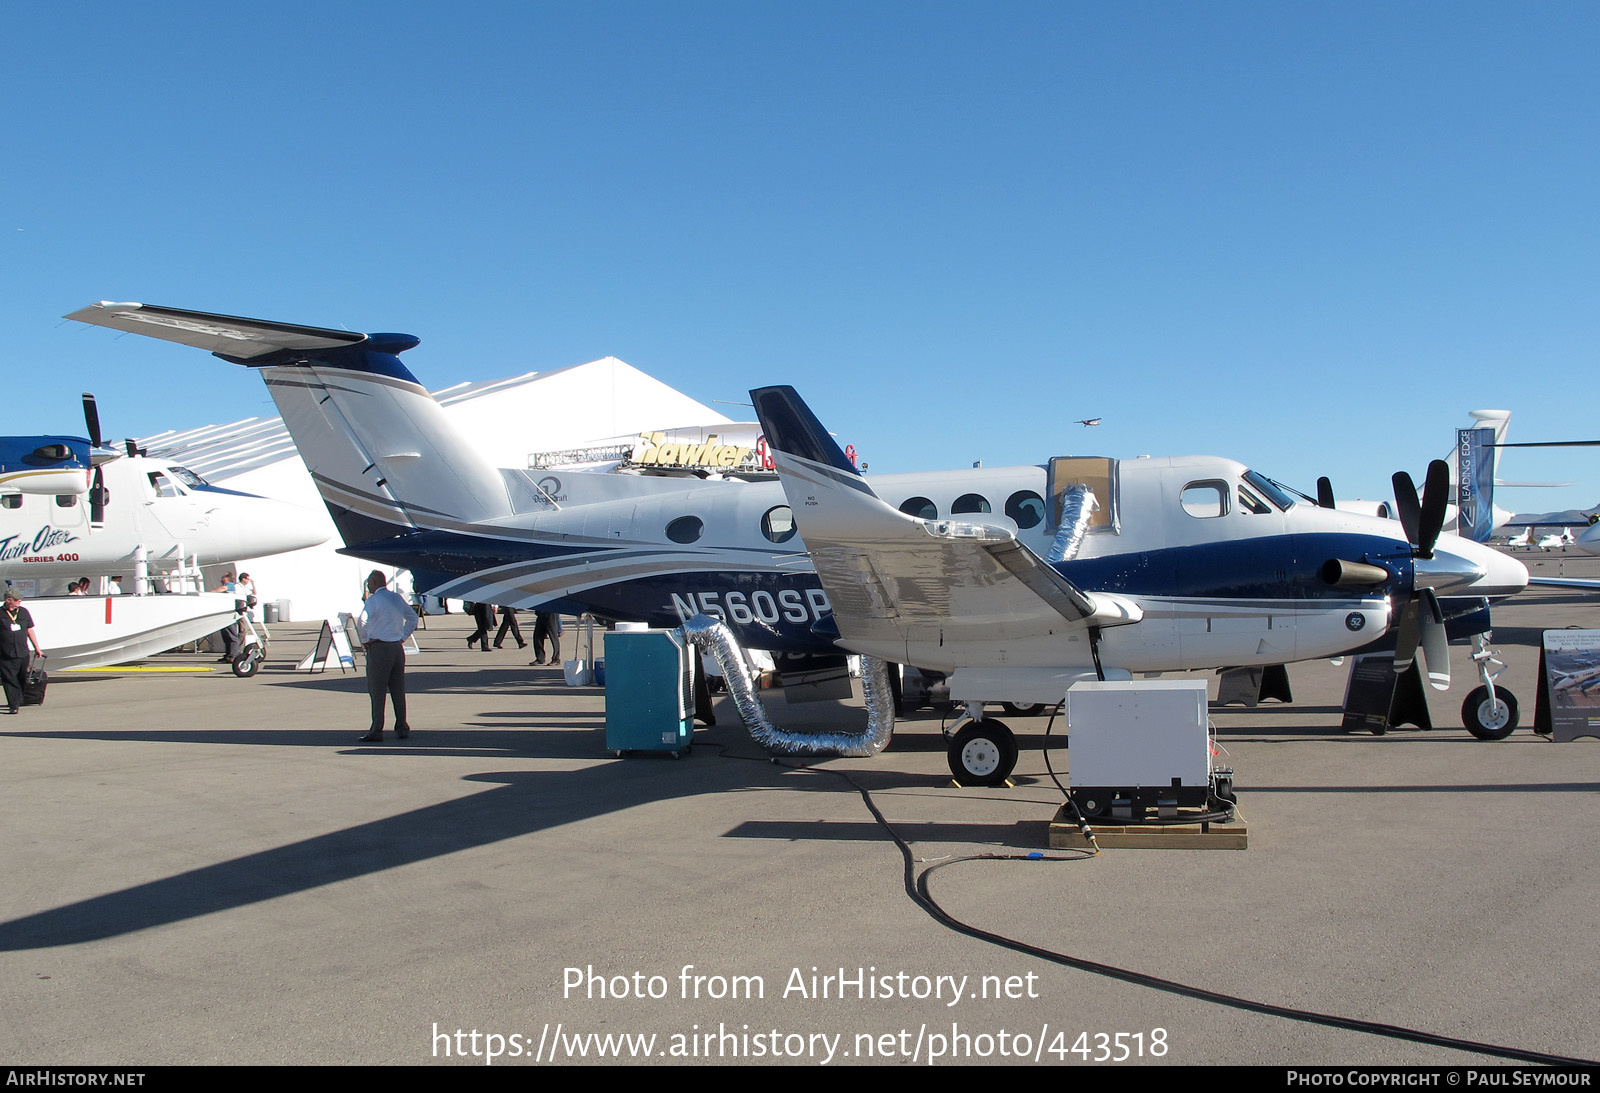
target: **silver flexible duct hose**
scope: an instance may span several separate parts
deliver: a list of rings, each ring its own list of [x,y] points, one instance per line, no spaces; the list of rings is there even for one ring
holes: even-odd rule
[[[1069,487],[1065,492],[1060,527],[1044,560],[1053,563],[1074,559],[1077,555],[1093,514],[1100,507],[1091,488],[1082,484]]]
[[[709,651],[721,668],[730,697],[752,737],[759,745],[777,754],[810,756],[824,754],[866,758],[884,749],[892,734],[895,714],[885,661],[863,656],[863,686],[868,722],[864,732],[805,733],[782,730],[772,724],[760,699],[750,684],[745,663],[730,629],[720,621],[701,613],[684,622],[680,630],[694,648]]]

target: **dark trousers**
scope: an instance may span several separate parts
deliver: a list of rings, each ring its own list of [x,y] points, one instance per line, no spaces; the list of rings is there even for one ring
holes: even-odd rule
[[[396,732],[409,731],[406,710],[405,677],[405,657],[403,643],[378,641],[369,641],[366,650],[367,681],[371,705],[371,733],[381,734],[384,728],[386,695],[393,702]]]
[[[23,682],[29,662],[27,657],[21,658],[0,658],[0,684],[2,684],[7,705],[14,710],[19,710],[23,701]]]
[[[550,663],[558,663],[561,657],[560,648],[559,620],[557,614],[544,612],[536,612],[536,621],[533,638],[535,657],[541,660],[545,659],[545,641],[549,640],[551,648]]]
[[[516,609],[508,607],[501,607],[500,612],[502,619],[498,632],[494,641],[494,648],[502,647],[508,628],[520,648],[526,644],[521,633],[516,617]]]
[[[483,649],[487,652],[489,647],[489,632],[494,624],[494,609],[492,605],[479,603],[475,605],[473,615],[478,627],[466,641],[469,647],[481,641]]]

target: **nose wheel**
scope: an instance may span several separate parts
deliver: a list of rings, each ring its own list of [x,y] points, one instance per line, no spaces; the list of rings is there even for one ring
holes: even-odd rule
[[[1494,688],[1492,692],[1485,686],[1479,686],[1469,693],[1464,702],[1462,709],[1463,724],[1476,739],[1492,741],[1506,739],[1519,725],[1519,713],[1517,700],[1509,690],[1501,687]]]
[[[251,643],[244,648],[234,659],[231,664],[233,674],[241,678],[247,678],[256,674],[266,656],[258,644]]]

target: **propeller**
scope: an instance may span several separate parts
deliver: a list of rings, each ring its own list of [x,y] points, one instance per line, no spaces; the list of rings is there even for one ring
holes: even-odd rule
[[[1404,471],[1397,472],[1392,479],[1395,492],[1399,519],[1416,556],[1425,559],[1433,558],[1433,548],[1442,529],[1449,500],[1449,465],[1443,460],[1434,460],[1429,465],[1423,493],[1420,499],[1410,474]]]
[[[88,437],[91,447],[98,448],[102,446],[102,437],[96,401],[93,393],[85,392],[82,396],[82,402]]]
[[[1430,462],[1420,499],[1411,476],[1403,470],[1392,476],[1398,515],[1412,550],[1414,565],[1414,592],[1401,610],[1396,628],[1395,672],[1409,671],[1420,645],[1430,686],[1443,691],[1450,683],[1447,635],[1435,586],[1456,583],[1463,575],[1444,567],[1432,567],[1416,563],[1432,561],[1437,541],[1443,527],[1450,489],[1448,464],[1441,459]]]
[[[102,465],[96,464],[93,472],[89,496],[90,520],[92,524],[103,523],[109,495],[104,485],[104,473]],[[92,450],[102,447],[103,439],[96,401],[93,393],[85,392],[81,395],[87,433],[91,448],[91,459],[93,459]]]

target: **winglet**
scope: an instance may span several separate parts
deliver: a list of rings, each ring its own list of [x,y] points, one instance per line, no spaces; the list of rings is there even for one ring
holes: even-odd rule
[[[792,386],[783,385],[751,390],[752,401],[770,448],[859,476],[858,471]]]

